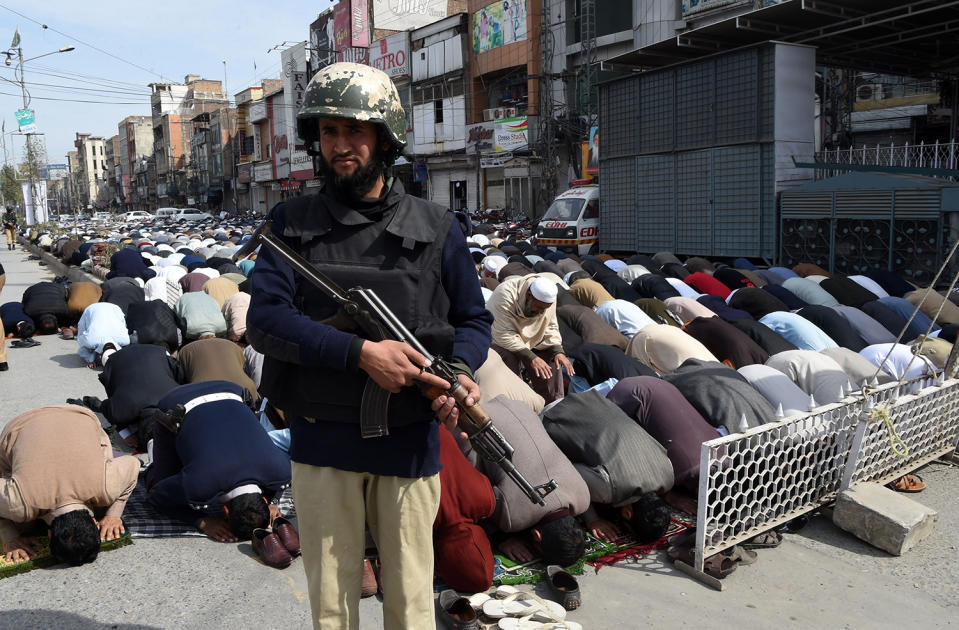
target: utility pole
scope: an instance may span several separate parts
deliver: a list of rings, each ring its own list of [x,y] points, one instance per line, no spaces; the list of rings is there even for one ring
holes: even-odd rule
[[[16,58],[24,111],[29,109],[30,98],[25,84],[24,69],[24,63],[41,57],[59,53],[70,52],[76,48],[72,45],[61,48],[57,50],[24,60],[20,43],[20,36],[18,28],[9,49],[2,54],[6,55],[5,64],[10,66],[15,49]],[[36,158],[32,138],[33,132],[24,133],[28,175],[30,183],[30,202],[34,211],[34,221],[36,218],[37,199],[36,170]],[[26,213],[26,199],[24,199],[24,209]]]

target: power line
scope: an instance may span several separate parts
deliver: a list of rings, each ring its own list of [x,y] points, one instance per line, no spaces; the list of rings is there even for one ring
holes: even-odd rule
[[[56,33],[126,64],[158,77],[163,80],[167,80],[163,75],[144,67],[122,58],[92,44],[90,44],[73,36],[58,30],[52,27],[0,3],[0,7],[6,10]]]

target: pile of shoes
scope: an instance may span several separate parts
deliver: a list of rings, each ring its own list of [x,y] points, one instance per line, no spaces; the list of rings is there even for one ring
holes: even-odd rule
[[[777,531],[772,530],[762,533],[742,543],[708,557],[704,559],[703,572],[712,577],[721,580],[736,570],[738,566],[754,564],[759,557],[753,549],[775,548],[782,542],[782,535]],[[695,538],[695,531],[692,530],[673,539],[667,551],[667,555],[672,562],[680,561],[692,567],[694,566]]]
[[[253,531],[252,540],[252,547],[257,556],[267,565],[279,569],[283,569],[289,566],[295,557],[300,555],[300,543],[297,532],[289,520],[279,516],[273,522],[271,529],[258,528]]]
[[[580,605],[580,593],[576,579],[559,567],[550,566],[547,572],[548,582],[552,595],[561,601],[542,598],[531,592],[521,591],[511,586],[500,586],[489,591],[465,597],[452,590],[443,591],[439,597],[440,616],[446,627],[456,630],[475,630],[495,628],[505,630],[564,629],[581,630],[582,626],[577,622],[566,619],[567,610],[573,610]]]

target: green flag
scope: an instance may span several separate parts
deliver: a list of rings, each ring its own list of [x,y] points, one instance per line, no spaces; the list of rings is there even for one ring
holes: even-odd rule
[[[19,46],[20,42],[20,36],[19,29],[17,26],[10,48],[15,48]]]

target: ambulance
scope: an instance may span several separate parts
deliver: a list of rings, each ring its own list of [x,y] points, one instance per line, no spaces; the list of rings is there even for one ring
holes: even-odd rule
[[[562,251],[583,255],[596,253],[598,249],[599,211],[599,186],[595,184],[587,184],[573,187],[557,196],[540,220],[536,229],[536,243]]]

